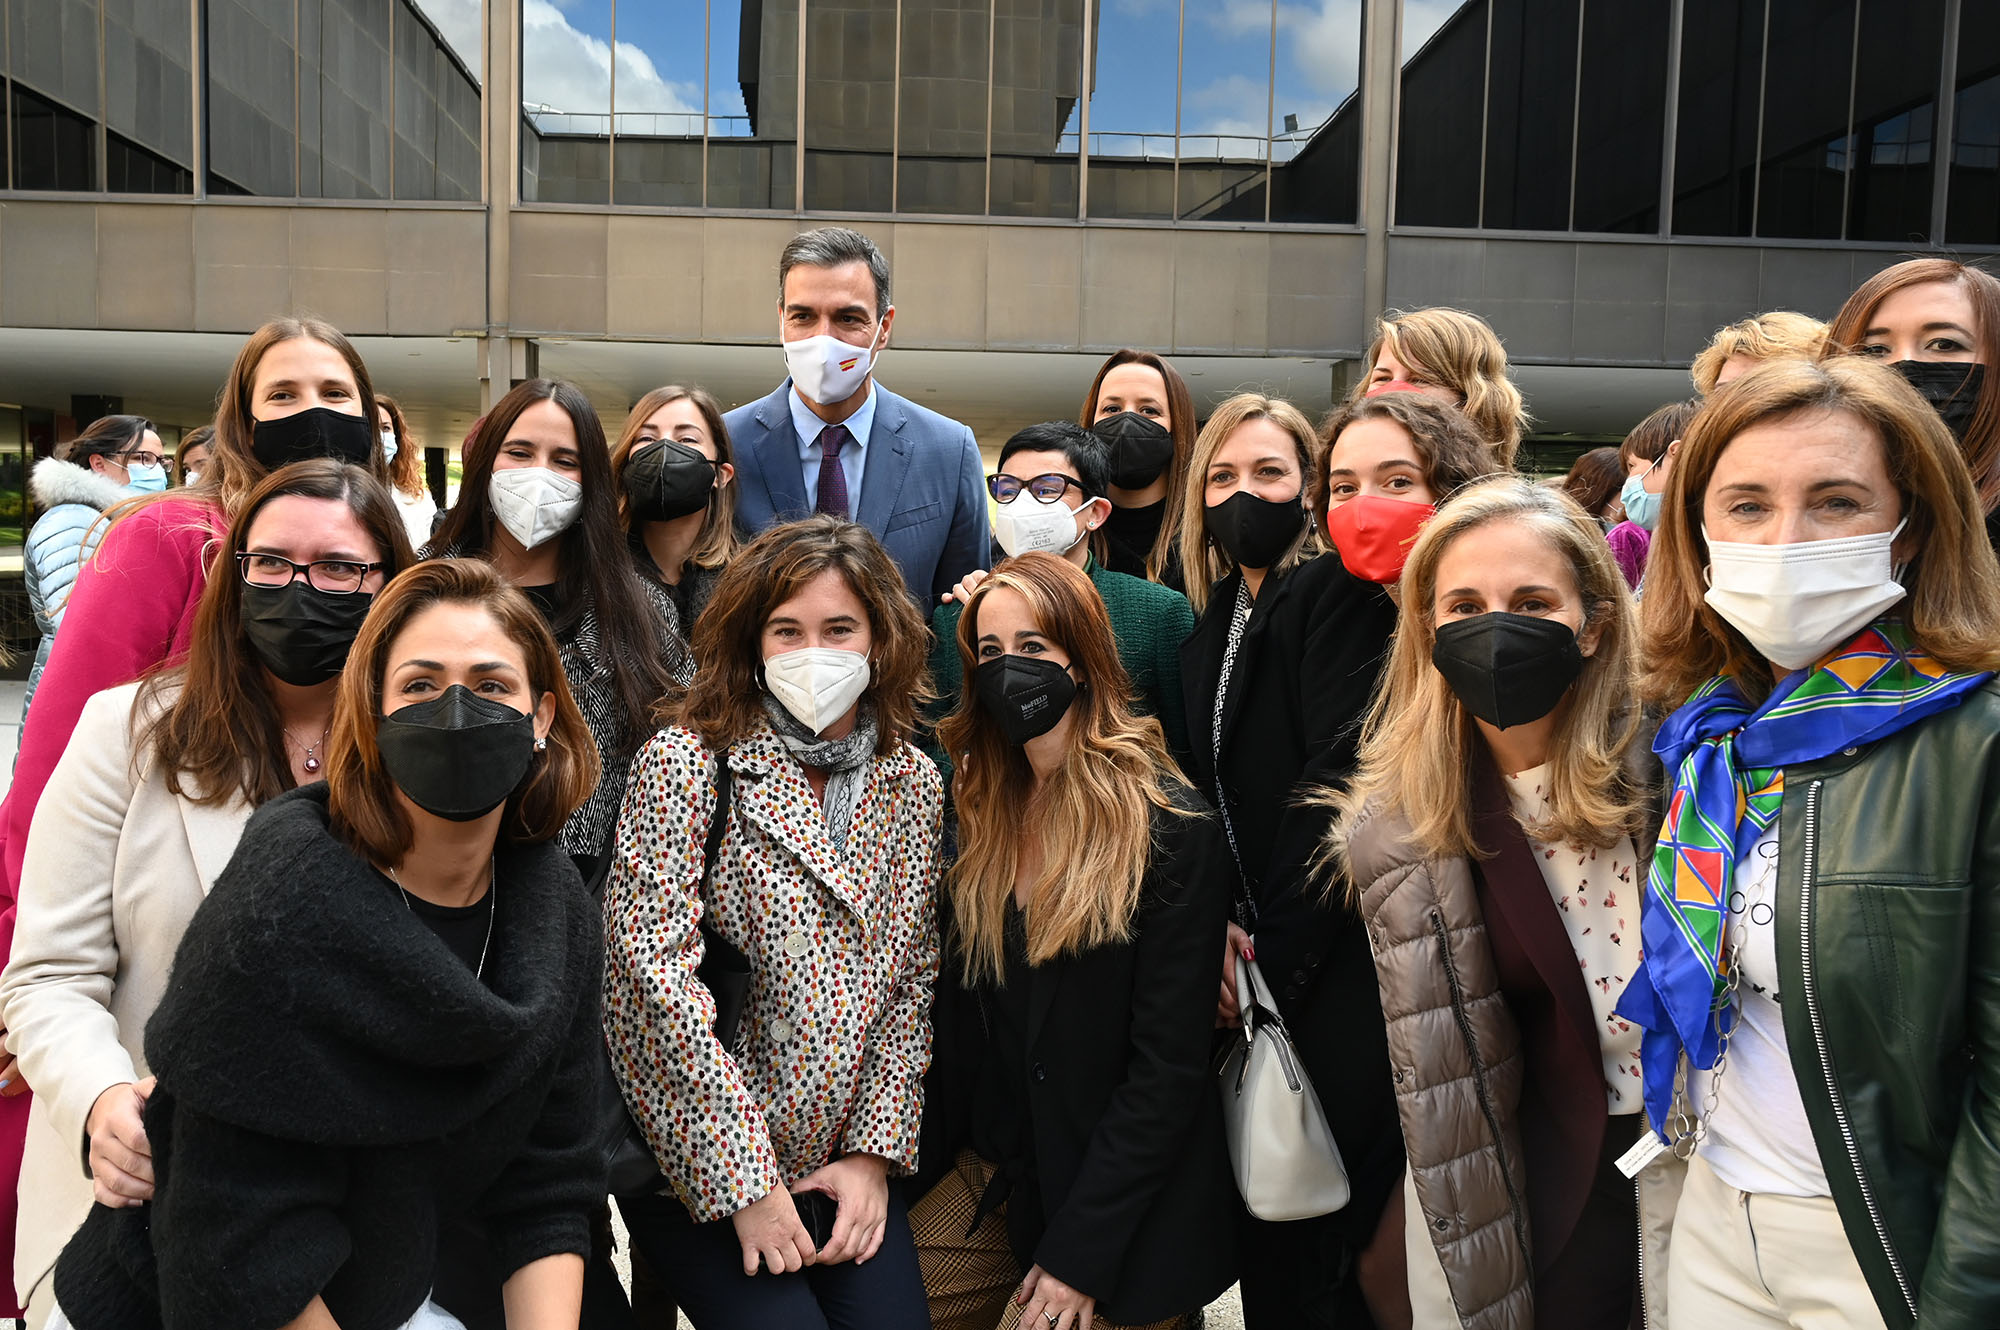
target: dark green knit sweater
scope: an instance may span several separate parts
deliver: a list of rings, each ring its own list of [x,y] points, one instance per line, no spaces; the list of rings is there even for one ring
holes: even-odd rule
[[[1101,567],[1093,557],[1084,567],[1105,604],[1117,644],[1118,655],[1132,682],[1134,710],[1159,719],[1172,754],[1186,769],[1187,733],[1180,678],[1179,649],[1194,628],[1195,616],[1187,598],[1168,587]],[[937,607],[933,619],[934,641],[929,670],[938,696],[925,710],[930,728],[956,708],[963,683],[956,632],[963,606],[957,600]],[[930,732],[922,745],[938,766],[948,790],[953,766]]]

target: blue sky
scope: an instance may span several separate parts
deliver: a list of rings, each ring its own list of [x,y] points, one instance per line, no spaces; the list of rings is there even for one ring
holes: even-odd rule
[[[1262,136],[1268,113],[1280,132],[1287,112],[1308,129],[1325,118],[1353,88],[1358,60],[1360,0],[1276,0],[1276,97],[1271,98],[1273,0],[1187,0],[1181,129],[1184,135],[1233,134]],[[1102,0],[1092,118],[1093,134],[1171,134],[1174,128],[1176,62],[1181,52],[1181,0]],[[703,106],[703,0],[623,0],[616,50],[619,112],[698,113]],[[524,101],[564,111],[601,114],[609,110],[611,0],[524,0]],[[709,113],[720,118],[744,114],[736,74],[739,2],[715,0],[708,53],[713,73]],[[476,71],[480,0],[416,0]],[[1405,0],[1404,51],[1411,54],[1462,0]]]

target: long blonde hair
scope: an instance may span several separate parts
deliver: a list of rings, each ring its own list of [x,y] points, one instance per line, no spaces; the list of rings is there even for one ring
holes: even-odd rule
[[[948,877],[966,981],[1000,980],[1004,972],[1006,911],[1019,869],[1021,839],[1033,828],[1045,849],[1025,914],[1028,960],[1033,964],[1127,939],[1152,854],[1151,810],[1177,808],[1168,789],[1174,766],[1158,721],[1132,712],[1130,681],[1119,659],[1109,617],[1090,578],[1066,560],[1043,552],[1003,560],[973,594],[958,622],[957,643],[966,685],[953,712],[939,727],[939,741],[957,760],[954,796],[959,818],[960,853]],[[1012,589],[1026,601],[1042,634],[1068,656],[1079,687],[1070,711],[1071,731],[1062,764],[1039,793],[1032,795],[1035,777],[1022,748],[1008,741],[980,705],[971,683],[977,666],[978,619],[983,603],[996,589]]]
[[[1427,371],[1436,384],[1460,396],[1462,410],[1493,447],[1499,468],[1511,470],[1528,417],[1520,391],[1510,382],[1507,355],[1493,328],[1475,314],[1443,307],[1385,313],[1364,359],[1370,372],[1386,348],[1405,364]],[[1366,372],[1350,392],[1350,400],[1360,400],[1367,392]]]
[[[1309,502],[1318,486],[1318,462],[1323,452],[1313,426],[1298,408],[1285,400],[1244,392],[1224,401],[1209,418],[1196,440],[1185,479],[1178,543],[1183,564],[1186,593],[1197,615],[1204,611],[1213,584],[1235,571],[1235,562],[1206,530],[1206,470],[1230,435],[1243,425],[1258,419],[1268,420],[1292,437],[1301,474],[1301,504]],[[1326,549],[1313,522],[1302,520],[1300,536],[1274,564],[1272,571],[1286,572]]]
[[[1404,816],[1417,849],[1426,857],[1488,857],[1496,848],[1479,846],[1473,834],[1473,772],[1477,762],[1490,761],[1471,716],[1432,662],[1438,568],[1445,553],[1459,537],[1495,522],[1514,522],[1542,536],[1572,569],[1586,619],[1599,633],[1552,735],[1549,816],[1524,830],[1536,841],[1606,847],[1639,828],[1644,796],[1626,778],[1625,759],[1639,732],[1640,714],[1632,703],[1634,624],[1630,597],[1599,525],[1562,492],[1515,477],[1476,484],[1447,502],[1424,528],[1403,571],[1401,615],[1381,686],[1364,726],[1356,773],[1343,792],[1330,797],[1340,814],[1328,840],[1331,857],[1341,865],[1365,804]]]

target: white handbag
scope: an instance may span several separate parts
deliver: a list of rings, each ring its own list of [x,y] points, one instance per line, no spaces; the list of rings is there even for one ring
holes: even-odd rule
[[[1343,1208],[1350,1199],[1349,1179],[1318,1099],[1305,1073],[1257,964],[1237,956],[1236,981],[1242,1025],[1241,1036],[1223,1058],[1218,1073],[1229,1156],[1238,1188],[1251,1215],[1267,1221],[1290,1221],[1323,1215]]]

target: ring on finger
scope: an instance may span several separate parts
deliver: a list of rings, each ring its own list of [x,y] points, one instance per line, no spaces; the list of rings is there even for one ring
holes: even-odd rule
[[[1052,1328],[1058,1325],[1060,1320],[1059,1314],[1045,1309],[1043,1313],[1044,1317]]]

